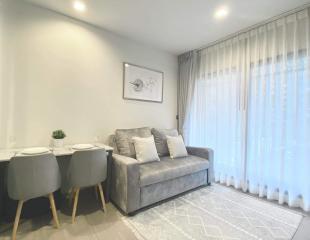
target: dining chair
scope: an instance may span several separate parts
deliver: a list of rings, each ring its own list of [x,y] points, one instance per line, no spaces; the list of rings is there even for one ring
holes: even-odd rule
[[[18,226],[23,205],[24,202],[31,199],[44,196],[48,196],[49,198],[51,208],[54,221],[56,227],[59,228],[59,222],[53,194],[56,190],[60,188],[61,182],[59,167],[56,159],[54,155],[50,153],[46,154],[25,156],[16,156],[11,158],[8,167],[8,194],[11,199],[18,200],[18,204],[13,228],[12,239],[15,240]]]
[[[94,186],[97,193],[97,187],[98,187],[100,195],[103,210],[106,212],[106,208],[104,196],[102,187],[101,183],[106,180],[107,174],[107,158],[105,149],[96,149],[94,150],[82,150],[74,152],[70,161],[68,171],[68,185],[72,188],[72,192],[74,196],[74,201],[72,215],[72,223],[74,223],[75,219],[78,201],[80,189],[82,188]]]

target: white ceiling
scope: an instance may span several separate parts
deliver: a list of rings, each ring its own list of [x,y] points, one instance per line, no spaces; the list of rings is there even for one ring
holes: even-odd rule
[[[156,47],[170,52],[174,54],[179,54],[192,49],[200,47],[228,35],[282,13],[300,6],[309,2],[309,0],[84,0],[87,7],[87,11],[80,13],[76,12],[72,7],[73,0],[25,0],[61,13],[96,25],[130,39]],[[227,19],[217,20],[213,17],[215,10],[221,6],[227,6],[230,12]]]

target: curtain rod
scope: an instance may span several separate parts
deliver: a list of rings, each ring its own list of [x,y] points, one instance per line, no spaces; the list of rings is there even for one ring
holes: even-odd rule
[[[310,7],[310,3],[308,3],[301,6],[288,11],[286,11],[280,14],[253,25],[243,29],[237,32],[230,34],[225,37],[221,38],[210,43],[199,48],[194,49],[190,51],[199,51],[215,45],[225,41],[229,39],[252,30],[257,27],[262,26],[271,22],[290,15],[301,11],[309,7]],[[187,53],[185,52],[181,54],[180,55]]]

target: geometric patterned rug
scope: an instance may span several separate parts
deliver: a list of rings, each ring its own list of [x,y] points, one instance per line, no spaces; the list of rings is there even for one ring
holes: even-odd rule
[[[133,231],[139,239],[152,240],[181,240],[185,239],[196,240],[202,240],[209,239],[216,240],[220,239],[231,240],[239,239],[242,240],[261,239],[265,240],[284,239],[291,239],[296,231],[303,217],[300,213],[282,207],[236,191],[227,187],[216,184],[211,186],[205,187],[141,212],[131,217],[123,217],[122,219]]]

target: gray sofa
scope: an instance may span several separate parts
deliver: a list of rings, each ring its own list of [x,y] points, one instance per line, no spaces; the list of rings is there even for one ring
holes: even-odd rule
[[[145,128],[139,128],[135,129],[130,129],[116,130],[116,134],[111,136],[110,143],[114,148],[112,167],[111,192],[111,200],[126,214],[132,213],[144,207],[200,186],[210,184],[213,177],[213,151],[208,148],[187,147],[188,156],[174,159],[169,158],[166,140],[166,135],[174,136],[178,134],[176,130],[165,130]],[[131,140],[132,136],[147,137],[153,135],[154,135],[157,151],[160,157],[160,161],[145,163],[141,164],[135,158],[134,147]]]

